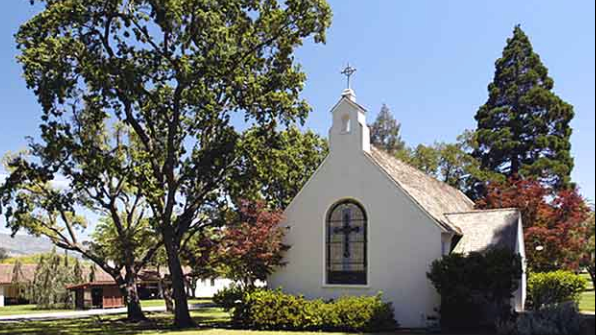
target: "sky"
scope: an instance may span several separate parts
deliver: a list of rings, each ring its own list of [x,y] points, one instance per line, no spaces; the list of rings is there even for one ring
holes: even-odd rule
[[[340,70],[349,62],[358,70],[352,80],[358,101],[369,109],[368,121],[372,122],[383,104],[387,104],[402,125],[402,135],[408,145],[431,144],[436,141],[452,141],[465,130],[475,128],[474,114],[487,99],[487,86],[494,76],[494,63],[499,57],[516,24],[520,24],[528,35],[555,82],[555,91],[561,98],[575,106],[576,117],[573,121],[572,151],[576,165],[573,176],[584,196],[591,200],[595,199],[595,6],[594,0],[559,1],[551,0],[511,0],[489,1],[467,0],[328,0],[334,12],[333,24],[328,33],[326,45],[315,44],[310,39],[297,52],[297,59],[308,76],[303,96],[314,108],[305,126],[325,136],[331,124],[330,108],[338,101],[346,84]],[[14,35],[20,25],[35,13],[28,0],[4,0],[0,15],[0,154],[25,148],[27,136],[37,136],[40,108],[33,93],[27,89],[15,57],[18,53],[14,41]]]

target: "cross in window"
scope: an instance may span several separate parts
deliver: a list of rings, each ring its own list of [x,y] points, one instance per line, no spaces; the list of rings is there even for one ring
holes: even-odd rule
[[[353,227],[349,224],[351,224],[351,213],[350,209],[345,209],[342,214],[342,218],[343,226],[340,228],[335,228],[333,233],[337,234],[341,233],[344,234],[344,258],[348,259],[351,255],[350,252],[350,235],[353,233],[360,233],[360,227]]]

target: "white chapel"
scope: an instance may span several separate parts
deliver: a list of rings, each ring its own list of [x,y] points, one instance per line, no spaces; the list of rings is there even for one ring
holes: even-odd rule
[[[357,103],[354,91],[347,88],[331,111],[332,125],[329,133],[330,153],[308,182],[285,210],[286,242],[291,248],[286,255],[287,264],[269,277],[268,285],[273,288],[281,287],[287,293],[302,294],[308,298],[331,299],[346,295],[374,295],[382,291],[384,300],[392,302],[395,309],[395,314],[402,327],[424,327],[427,316],[436,315],[435,309],[440,305],[440,298],[426,275],[432,262],[451,252],[468,253],[496,246],[510,248],[525,257],[520,212],[515,209],[480,211],[474,209],[474,203],[458,190],[433,178],[372,146],[366,119],[367,110]],[[520,311],[525,304],[525,274],[520,289],[512,303]]]

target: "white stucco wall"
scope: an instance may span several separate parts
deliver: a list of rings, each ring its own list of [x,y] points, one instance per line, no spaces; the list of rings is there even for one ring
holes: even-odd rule
[[[0,285],[0,307],[4,307],[4,286],[2,285]]]
[[[212,297],[219,291],[229,287],[232,283],[234,282],[228,279],[217,279],[213,280],[202,280],[198,281],[197,286],[195,292],[196,297],[204,298],[208,298]]]
[[[285,292],[304,295],[309,298],[335,298],[345,295],[373,295],[379,292],[384,292],[384,299],[393,303],[397,321],[404,327],[424,327],[427,315],[433,315],[440,302],[438,294],[426,276],[432,261],[441,257],[442,230],[364,154],[363,150],[366,146],[366,129],[361,129],[366,123],[357,123],[350,134],[344,134],[336,127],[343,114],[348,113],[356,120],[362,119],[363,114],[354,109],[353,105],[344,101],[337,106],[334,112],[334,125],[330,132],[331,153],[313,177],[285,211],[286,223],[290,228],[286,237],[286,243],[291,247],[286,256],[287,266],[279,270],[271,276],[268,282],[271,288],[282,287]],[[325,284],[325,221],[328,210],[337,202],[346,199],[354,199],[363,205],[368,216],[368,285],[361,287],[329,286]]]
[[[518,236],[516,244],[516,252],[521,256],[522,262],[523,272],[519,287],[517,291],[514,295],[512,304],[517,312],[521,312],[525,310],[525,308],[527,297],[527,262],[525,248],[523,226],[522,221],[521,214],[518,223]]]

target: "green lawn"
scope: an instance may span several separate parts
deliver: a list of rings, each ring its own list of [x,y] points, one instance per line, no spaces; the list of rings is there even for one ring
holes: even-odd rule
[[[314,335],[323,333],[295,332],[264,332],[233,330],[229,329],[229,315],[218,308],[205,308],[198,311],[193,311],[192,316],[198,325],[196,329],[182,331],[171,329],[172,317],[163,313],[147,313],[151,321],[142,324],[132,325],[122,322],[122,316],[107,316],[73,320],[47,321],[35,321],[12,323],[0,323],[0,335],[12,335],[16,334],[25,335],[120,335]],[[387,333],[378,335],[396,335]],[[404,333],[396,333],[403,335],[413,335]],[[348,335],[336,333],[334,335]],[[332,335],[330,332],[325,335]]]
[[[580,309],[583,311],[595,312],[595,293],[593,285],[589,275],[588,274],[584,274],[584,275],[589,281],[589,286],[587,291],[582,294],[580,302]]]
[[[0,316],[19,315],[37,314],[44,313],[48,313],[70,311],[74,310],[43,310],[37,309],[35,305],[15,305],[13,306],[7,306],[0,308]],[[142,302],[142,307],[146,308],[149,307],[161,307],[165,305],[163,300],[147,300]],[[190,299],[189,304],[193,305],[207,303],[212,302],[208,299]]]
[[[165,304],[163,300],[159,299],[155,300],[145,300],[141,302],[141,304],[143,308],[150,307],[161,307],[165,306]],[[210,299],[189,299],[189,304],[192,305],[208,303],[212,302],[211,301]]]
[[[171,316],[160,313],[153,313],[149,314],[151,321],[143,324],[133,325],[123,323],[120,316],[110,316],[73,320],[47,321],[36,321],[13,323],[0,323],[0,335],[11,335],[15,334],[30,335],[97,335],[101,334],[144,335],[221,335],[227,334],[234,335],[274,335],[291,334],[282,332],[262,332],[240,331],[226,329],[229,319],[228,314],[217,308],[206,308],[199,311],[192,312],[193,317],[198,326],[196,330],[178,331],[170,329]],[[291,333],[295,335],[318,334],[316,333]]]
[[[0,316],[14,315],[37,314],[42,313],[57,312],[61,312],[65,310],[43,310],[37,309],[36,305],[14,305],[10,306],[0,307]]]

